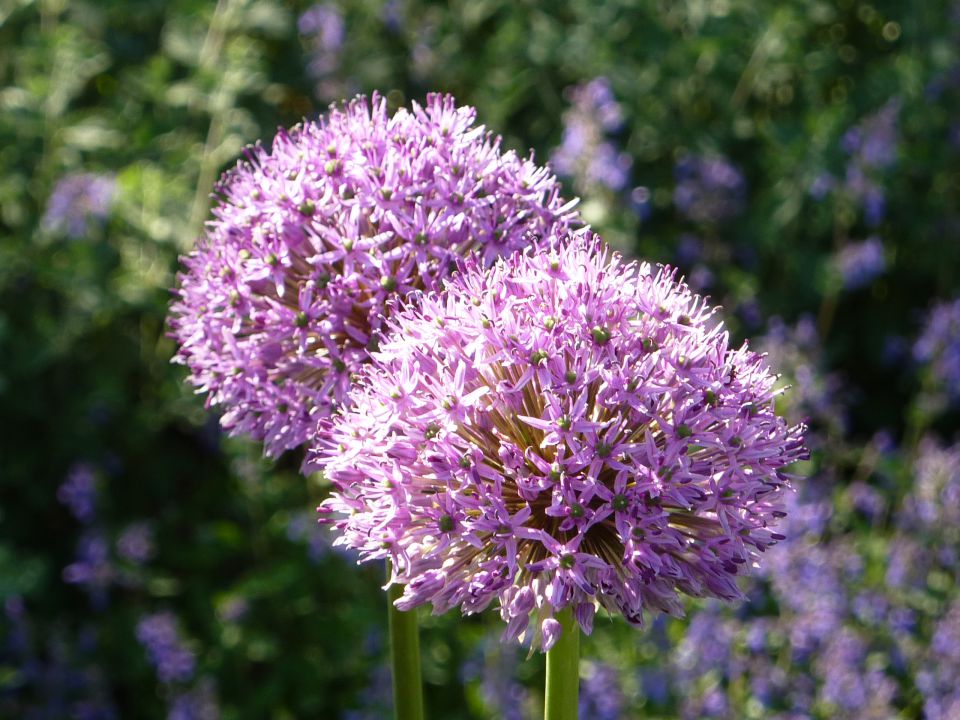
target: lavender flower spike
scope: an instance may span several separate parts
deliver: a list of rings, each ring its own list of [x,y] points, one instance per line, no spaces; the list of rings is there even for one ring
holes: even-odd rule
[[[369,349],[376,348],[388,299],[415,290],[435,288],[461,257],[477,250],[485,265],[528,244],[530,237],[566,229],[576,218],[572,204],[561,199],[559,183],[544,167],[500,149],[499,140],[475,124],[475,109],[456,106],[452,96],[430,95],[424,107],[415,104],[388,117],[385,100],[376,94],[369,102],[361,96],[342,106],[332,106],[326,118],[277,133],[271,152],[258,146],[248,150],[248,160],[224,176],[217,189],[220,199],[205,235],[184,262],[169,325],[181,349],[174,360],[190,367],[190,381],[208,396],[207,404],[224,407],[223,427],[265,442],[266,453],[273,456],[302,444],[315,431],[317,419],[345,399],[353,375],[367,361]]]
[[[937,387],[943,389],[947,398],[953,401],[960,400],[960,298],[956,298],[951,301],[942,302],[936,305],[929,311],[923,331],[913,347],[913,353],[916,360],[929,366],[929,372]]]
[[[193,653],[185,647],[181,638],[175,617],[169,612],[164,611],[144,616],[138,623],[136,631],[137,638],[147,651],[152,664],[156,667],[158,678],[165,683],[182,682],[189,681],[193,676],[196,664],[196,659]]]
[[[360,550],[361,560],[391,559],[394,582],[406,584],[398,609],[430,602],[438,614],[458,605],[466,613],[478,612],[496,600],[507,625],[505,635],[547,650],[557,637],[556,611],[572,606],[579,626],[589,633],[598,606],[641,625],[644,609],[681,613],[680,593],[732,600],[741,597],[735,579],[758,562],[759,553],[783,537],[772,529],[783,513],[781,500],[790,478],[784,467],[806,456],[802,425],[790,426],[774,413],[774,379],[760,354],[728,347],[728,334],[712,320],[713,310],[666,269],[626,262],[604,249],[598,237],[583,234],[549,239],[488,269],[469,261],[462,274],[447,282],[444,294],[431,293],[397,311],[388,322],[391,332],[354,391],[356,405],[329,420],[307,464],[324,470],[336,489],[319,511],[343,533],[337,542]]]

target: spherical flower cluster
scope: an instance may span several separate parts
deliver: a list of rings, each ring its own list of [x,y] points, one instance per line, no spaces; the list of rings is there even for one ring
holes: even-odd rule
[[[430,293],[398,310],[389,321],[392,331],[354,389],[355,405],[329,420],[307,463],[324,469],[335,490],[319,511],[343,533],[338,542],[359,549],[362,560],[391,559],[394,582],[406,584],[397,606],[403,610],[429,601],[438,614],[458,605],[466,613],[478,612],[497,599],[507,627],[505,636],[548,649],[561,632],[554,612],[571,606],[582,630],[589,632],[599,605],[640,625],[644,609],[681,612],[680,594],[738,599],[737,576],[755,564],[759,553],[783,537],[773,532],[789,477],[784,466],[805,456],[801,426],[790,426],[774,413],[775,380],[762,357],[744,347],[732,349],[712,310],[668,270],[627,263],[605,251],[597,236],[575,235],[547,240],[484,271],[474,262],[446,284],[444,294]]]
[[[576,221],[572,206],[559,197],[559,184],[548,170],[499,147],[499,140],[474,124],[475,110],[456,106],[452,96],[431,95],[426,104],[388,116],[384,98],[357,99],[341,107],[332,107],[326,118],[278,133],[270,152],[258,146],[248,151],[248,159],[223,177],[217,189],[220,199],[205,235],[184,262],[170,325],[180,348],[176,360],[190,367],[192,384],[208,395],[208,404],[224,406],[223,427],[264,441],[270,456],[302,444],[316,427],[316,417],[344,400],[353,376],[377,344],[387,300],[415,289],[433,289],[461,257],[478,250],[484,264],[526,245],[532,236],[554,232]]]

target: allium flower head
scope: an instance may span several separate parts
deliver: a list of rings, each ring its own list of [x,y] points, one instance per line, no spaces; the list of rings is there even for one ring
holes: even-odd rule
[[[773,531],[788,478],[784,466],[805,456],[801,426],[790,426],[773,412],[774,381],[762,357],[743,347],[734,350],[707,304],[676,279],[674,271],[627,263],[603,249],[599,238],[581,235],[548,242],[495,264],[487,273],[474,261],[446,285],[444,294],[428,293],[391,316],[391,332],[353,392],[356,404],[330,419],[307,463],[323,468],[336,489],[319,510],[343,533],[338,542],[359,549],[362,560],[391,559],[394,581],[407,585],[396,605],[403,610],[429,601],[438,614],[456,606],[471,614],[498,600],[507,636],[548,649],[560,634],[554,611],[572,606],[581,627],[589,633],[598,605],[639,625],[645,609],[680,613],[680,594],[740,598],[735,579],[781,536]]]
[[[270,151],[254,146],[243,163],[223,177],[217,189],[220,199],[205,235],[187,258],[172,312],[171,329],[181,348],[175,360],[190,366],[192,383],[208,396],[208,404],[224,406],[223,427],[264,440],[267,453],[273,455],[302,444],[316,427],[316,417],[344,399],[352,378],[377,344],[388,300],[416,289],[433,289],[467,253],[479,252],[484,265],[527,244],[530,238],[563,229],[576,218],[571,206],[559,197],[559,185],[548,170],[511,152],[500,152],[499,140],[474,123],[475,109],[457,106],[451,96],[430,95],[425,106],[402,109],[390,118],[383,97],[359,98],[341,107],[332,106],[326,118],[278,133]]]

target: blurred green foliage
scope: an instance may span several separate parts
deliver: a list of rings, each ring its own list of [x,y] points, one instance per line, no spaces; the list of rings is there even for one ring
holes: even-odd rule
[[[146,613],[173,609],[198,660],[198,676],[214,678],[223,718],[337,717],[360,698],[383,658],[382,570],[354,567],[313,534],[311,510],[325,495],[321,483],[298,476],[296,456],[268,464],[250,442],[224,439],[185,380],[163,328],[178,258],[201,232],[215,179],[252,143],[318,112],[331,100],[379,89],[395,107],[435,90],[451,92],[514,149],[534,148],[542,161],[562,142],[567,86],[606,76],[625,118],[612,140],[632,158],[631,184],[649,189],[650,211],[638,214],[627,193],[601,189],[582,197],[585,216],[613,245],[657,262],[676,262],[681,235],[695,234],[733,334],[761,332],[738,308],[793,321],[812,314],[822,337],[821,367],[843,378],[849,423],[841,451],[827,441],[813,462],[844,482],[855,475],[864,441],[881,428],[914,440],[931,424],[950,434],[957,414],[927,414],[914,403],[922,382],[906,363],[885,361],[890,341],[914,338],[928,304],[960,291],[960,149],[949,141],[960,119],[960,82],[948,80],[960,65],[957,8],[942,0],[920,3],[796,0],[761,4],[742,0],[561,0],[345,1],[339,5],[346,31],[333,69],[320,79],[309,71],[310,43],[296,28],[306,3],[272,0],[1,0],[0,5],[0,525],[0,600],[24,599],[35,661],[70,665],[88,679],[62,692],[64,718],[94,685],[122,717],[162,717],[170,700],[136,638],[136,624]],[[57,497],[57,489],[77,461],[93,465],[99,486],[96,527],[112,544],[130,522],[149,521],[157,551],[144,568],[110,581],[105,606],[97,607],[83,587],[63,582],[83,529]],[[424,618],[424,667],[430,718],[487,717],[490,711],[475,678],[465,683],[460,669],[498,629],[489,612],[484,618]],[[824,172],[841,179],[850,160],[843,135],[893,99],[900,103],[896,164],[876,174],[886,200],[883,219],[871,225],[857,200],[841,189],[818,200],[810,188]],[[722,222],[692,222],[674,206],[677,162],[688,155],[727,157],[742,171],[747,190],[745,212]],[[73,239],[42,221],[59,180],[76,172],[108,174],[117,182],[108,214]],[[657,666],[658,640],[601,620],[585,654],[616,659],[625,667]],[[837,251],[872,234],[882,237],[887,271],[859,290],[847,292],[833,270]],[[29,683],[21,667],[0,662],[0,711],[53,706],[49,687]],[[541,657],[520,665],[521,683],[536,689],[542,677]],[[91,631],[97,639],[87,656],[80,638]],[[667,630],[678,643],[685,624],[674,623]],[[908,466],[892,475],[909,484]],[[240,620],[226,609],[244,606]]]

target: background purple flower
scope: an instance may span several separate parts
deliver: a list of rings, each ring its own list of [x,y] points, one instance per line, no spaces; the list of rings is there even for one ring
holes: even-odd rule
[[[940,533],[953,542],[945,543],[960,548],[960,445],[944,447],[932,437],[924,437],[919,444],[916,458],[913,465],[914,481],[911,491],[904,499],[902,509],[898,517],[898,523],[901,529],[918,533],[926,528],[939,527]]]
[[[405,583],[400,609],[430,602],[438,614],[457,606],[471,614],[498,600],[507,628],[504,636],[548,649],[560,632],[553,612],[571,605],[582,628],[589,633],[598,605],[639,625],[645,609],[679,614],[681,594],[732,599],[743,597],[735,582],[779,536],[771,528],[782,514],[781,491],[789,479],[783,467],[803,457],[802,426],[789,426],[773,412],[774,380],[760,355],[727,346],[727,337],[704,301],[675,280],[673,271],[629,264],[605,251],[598,237],[578,236],[545,242],[486,271],[475,262],[447,285],[445,295],[430,294],[393,317],[392,330],[355,393],[357,406],[332,419],[313,451],[309,467],[323,469],[336,488],[321,509],[344,535],[336,542],[359,549],[362,560],[391,559],[394,582]]]
[[[866,286],[884,272],[886,268],[886,260],[882,242],[878,237],[872,236],[861,242],[848,243],[833,257],[833,264],[843,283],[843,287],[847,290],[854,290]]]
[[[37,619],[28,609],[20,596],[11,596],[4,603],[4,612],[0,619],[0,665],[6,673],[0,697],[0,716],[29,720],[43,720],[47,718],[81,718],[85,720],[115,720],[120,716],[115,707],[110,680],[98,662],[98,633],[93,625],[85,623],[72,633],[65,632],[63,626],[52,626]]]
[[[334,3],[320,3],[312,6],[299,17],[297,28],[306,45],[309,55],[307,70],[316,83],[316,95],[321,98],[330,98],[337,90],[339,85],[331,76],[338,68],[340,61],[340,53],[346,37],[345,21],[339,8]]]
[[[893,98],[880,109],[847,130],[841,138],[840,146],[849,158],[841,179],[823,171],[816,177],[810,187],[810,195],[818,201],[834,190],[839,190],[857,206],[862,209],[865,222],[870,227],[875,227],[883,221],[886,213],[886,195],[881,181],[883,172],[896,164],[899,150],[899,117],[901,106],[900,98]]]
[[[42,221],[43,228],[51,232],[62,233],[73,239],[78,239],[86,236],[91,223],[104,220],[108,215],[115,191],[115,179],[110,175],[82,172],[65,175],[55,186],[47,202],[47,206]]]
[[[767,356],[771,365],[781,371],[783,376],[784,400],[781,409],[792,422],[805,421],[811,429],[807,436],[807,444],[812,448],[820,448],[827,444],[837,445],[847,431],[847,418],[845,384],[839,375],[822,371],[825,365],[821,340],[814,321],[810,316],[803,316],[790,326],[777,316],[770,319],[765,334],[756,340],[755,347]]]
[[[117,555],[137,565],[141,565],[151,559],[155,553],[154,535],[152,527],[147,522],[136,522],[126,526],[117,539],[116,544]]]
[[[156,669],[158,679],[164,683],[186,682],[193,678],[196,665],[195,655],[184,646],[175,618],[172,613],[164,611],[144,616],[137,625],[136,632],[137,638],[146,651],[151,662]]]
[[[342,714],[341,720],[379,720],[392,714],[393,701],[390,668],[384,663],[377,666],[369,679],[369,683],[362,691],[359,698],[359,707],[348,710]]]
[[[922,332],[913,347],[914,359],[928,367],[933,382],[951,398],[955,400],[960,397],[960,298],[951,301],[939,303],[930,310],[926,318]]]
[[[85,463],[77,463],[70,468],[65,481],[57,489],[57,499],[67,507],[77,520],[84,524],[92,522],[96,515],[97,493],[97,481],[92,467]]]
[[[874,114],[867,117],[859,124],[849,129],[841,139],[841,147],[860,167],[874,169],[884,169],[893,165],[897,159],[898,124],[901,102],[895,97]]]
[[[388,116],[384,98],[358,98],[342,107],[331,107],[327,118],[277,134],[271,153],[259,147],[249,150],[248,161],[224,176],[218,189],[222,199],[204,237],[185,261],[169,324],[180,348],[175,360],[190,367],[192,384],[208,395],[207,404],[224,406],[223,427],[264,441],[266,453],[273,456],[302,444],[314,431],[317,419],[345,400],[353,378],[380,340],[381,325],[393,301],[415,290],[432,289],[466,255],[478,251],[484,265],[529,243],[532,237],[562,230],[577,219],[571,205],[560,198],[558,183],[548,171],[510,151],[501,153],[498,140],[476,124],[472,107],[457,107],[451,96],[430,95],[426,104]]]
[[[82,586],[87,592],[95,608],[103,609],[107,601],[107,590],[116,578],[116,572],[110,556],[110,545],[101,531],[93,530],[83,534],[78,541],[75,561],[64,569],[62,575],[64,582]]]
[[[529,715],[529,707],[533,698],[530,690],[518,681],[517,677],[523,658],[516,646],[505,645],[496,641],[495,637],[488,636],[460,670],[465,684],[479,679],[479,692],[486,709],[492,716],[506,720],[525,720]]]
[[[607,135],[619,129],[623,121],[621,108],[615,99],[609,81],[602,76],[579,85],[570,87],[564,92],[571,105],[563,114],[564,127],[561,143],[551,154],[551,163],[559,174],[573,179],[574,186],[579,193],[591,194],[601,187],[614,191],[624,190],[628,181],[632,160],[629,154],[618,150]],[[640,198],[644,206],[647,199]]]
[[[923,671],[918,675],[918,685],[924,697],[924,714],[930,720],[946,720],[957,716],[960,711],[960,689],[956,681],[960,673],[960,602],[954,601],[948,612],[936,625],[929,650],[925,659]]]
[[[579,719],[584,720],[620,720],[624,715],[626,702],[619,674],[616,668],[601,661],[588,660],[581,663],[581,679],[579,699]]]
[[[198,683],[194,688],[174,695],[169,706],[167,720],[216,720],[220,717],[220,713],[216,695],[216,687],[212,680],[205,678]]]
[[[673,195],[674,203],[681,214],[693,221],[703,223],[718,223],[735,217],[743,210],[746,193],[746,182],[741,170],[723,157],[688,155],[678,161],[674,172],[677,182]]]

